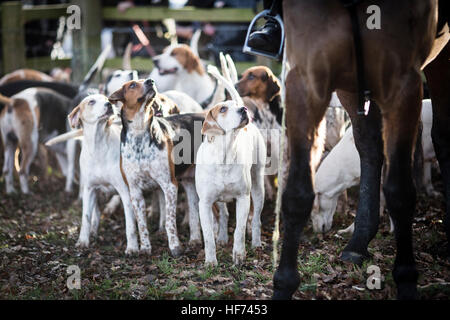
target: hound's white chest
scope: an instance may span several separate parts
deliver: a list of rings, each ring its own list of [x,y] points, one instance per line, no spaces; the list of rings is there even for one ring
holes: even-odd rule
[[[164,148],[160,149],[157,147],[151,139],[150,134],[146,133],[138,136],[127,135],[126,139],[121,144],[122,167],[128,180],[133,181],[141,186],[141,188],[153,188],[157,185],[154,180],[155,176],[167,171],[165,168],[165,160],[167,157],[167,152]]]
[[[205,197],[210,197],[216,200],[227,202],[239,196],[250,193],[251,187],[251,158],[248,157],[239,150],[237,155],[233,157],[236,161],[231,164],[224,164],[221,159],[214,157],[220,153],[211,146],[204,142],[199,148],[197,156],[196,173],[196,187],[200,198]],[[249,148],[253,146],[247,146]]]
[[[119,169],[119,152],[105,152],[91,153],[85,144],[83,144],[82,151],[80,157],[82,179],[86,185],[99,189],[107,193],[113,191],[113,187],[121,177],[118,175]],[[108,160],[101,161],[102,156]]]

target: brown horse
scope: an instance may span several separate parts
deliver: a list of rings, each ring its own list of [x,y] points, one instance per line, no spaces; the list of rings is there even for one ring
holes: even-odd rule
[[[282,205],[284,230],[282,250],[279,265],[274,277],[274,299],[289,299],[300,284],[297,263],[300,233],[309,219],[314,197],[313,174],[321,147],[316,139],[318,125],[324,115],[333,90],[337,90],[338,96],[351,117],[356,144],[361,160],[361,174],[359,200],[353,236],[342,253],[341,259],[359,264],[368,256],[367,246],[377,232],[379,220],[379,197],[381,169],[385,157],[387,164],[387,174],[384,186],[387,208],[394,222],[397,251],[393,274],[398,290],[398,299],[417,298],[416,284],[418,275],[415,265],[412,243],[412,219],[415,208],[416,193],[412,178],[412,156],[419,120],[423,92],[421,74],[423,67],[427,77],[433,102],[433,139],[444,182],[447,203],[446,232],[450,238],[450,57],[447,8],[438,5],[438,0],[384,0],[360,1],[356,7],[360,27],[366,84],[371,91],[371,107],[367,116],[357,114],[358,102],[356,76],[355,50],[350,15],[339,0],[285,0],[283,6],[286,29],[286,53],[290,68],[286,78],[286,120],[291,160],[287,185],[284,192]],[[381,29],[366,28],[367,10],[368,5],[378,5],[381,13]]]

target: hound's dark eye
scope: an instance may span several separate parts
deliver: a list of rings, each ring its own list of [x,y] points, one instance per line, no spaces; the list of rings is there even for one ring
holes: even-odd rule
[[[129,88],[132,89],[136,87],[136,83],[134,82],[130,84]]]
[[[227,111],[227,107],[224,106],[220,108],[220,113],[223,113]]]
[[[95,104],[95,100],[91,100],[88,102],[88,106],[89,105],[91,106]]]
[[[115,77],[120,77],[120,73],[118,73],[113,76]]]
[[[251,72],[248,76],[248,80],[253,80],[255,77]]]

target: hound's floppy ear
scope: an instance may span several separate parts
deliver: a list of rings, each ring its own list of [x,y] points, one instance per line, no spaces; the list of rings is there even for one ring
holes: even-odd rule
[[[272,101],[275,96],[280,93],[280,91],[281,87],[278,79],[272,74],[268,74],[267,85],[266,94],[266,98],[268,102]]]
[[[217,122],[214,118],[212,114],[213,109],[209,110],[204,121],[201,132],[204,135],[214,136],[217,135],[224,135],[225,131],[219,126]]]
[[[204,69],[199,58],[192,51],[189,46],[183,44],[177,47],[172,50],[172,55],[177,56],[178,56],[178,60],[183,67],[190,73],[194,71],[200,74],[201,76],[204,72]]]
[[[68,119],[71,127],[74,129],[81,127],[80,112],[80,106],[76,106],[68,116]]]
[[[125,100],[123,87],[120,89],[119,89],[113,93],[108,97],[108,100],[112,103],[116,103],[118,101],[124,102],[124,100]]]

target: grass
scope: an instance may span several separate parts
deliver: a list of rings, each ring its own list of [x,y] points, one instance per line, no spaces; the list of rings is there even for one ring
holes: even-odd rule
[[[170,257],[165,252],[161,258],[157,260],[153,260],[153,263],[157,266],[159,271],[163,273],[166,277],[174,273],[175,269],[175,264],[174,260]]]
[[[305,258],[300,258],[299,256],[298,263],[298,271],[302,274],[307,274],[322,273],[326,271],[326,267],[328,263],[328,260],[326,256],[321,254],[312,253]]]

